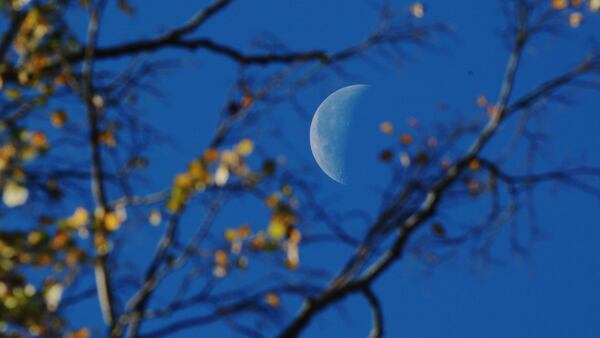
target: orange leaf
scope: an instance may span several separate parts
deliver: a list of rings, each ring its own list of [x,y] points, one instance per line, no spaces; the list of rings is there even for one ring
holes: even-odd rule
[[[552,0],[552,5],[551,3],[552,8],[557,9],[564,9],[568,7],[568,1],[566,0]]]
[[[281,305],[281,301],[278,295],[272,292],[265,295],[265,299],[266,303],[273,307],[278,307]]]
[[[405,145],[410,145],[413,141],[413,137],[409,134],[405,133],[400,136],[400,142]]]

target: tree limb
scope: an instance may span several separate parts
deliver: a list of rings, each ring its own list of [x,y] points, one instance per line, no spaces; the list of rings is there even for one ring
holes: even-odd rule
[[[104,176],[98,125],[99,121],[99,115],[98,108],[94,102],[93,77],[93,70],[95,51],[97,41],[101,11],[105,5],[103,0],[97,7],[92,9],[88,27],[87,46],[85,50],[85,58],[82,71],[81,88],[80,92],[87,109],[88,123],[90,131],[89,140],[91,151],[91,187],[96,207],[104,211],[108,211],[107,200],[104,185]],[[106,255],[101,253],[96,257],[95,268],[94,267],[98,298],[105,323],[110,329],[114,324],[114,306],[110,279],[106,264]],[[104,232],[104,229],[97,229],[95,231]]]
[[[369,334],[369,338],[379,338],[384,335],[383,312],[382,313],[381,305],[378,299],[368,286],[363,289],[363,294],[369,303],[372,310],[373,316],[372,322],[373,322],[372,328]]]

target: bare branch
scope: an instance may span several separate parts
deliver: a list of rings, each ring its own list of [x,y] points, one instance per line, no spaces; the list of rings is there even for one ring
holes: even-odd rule
[[[91,10],[91,14],[88,27],[88,42],[85,51],[85,58],[83,66],[80,93],[82,100],[86,106],[88,117],[88,123],[90,131],[89,138],[89,142],[91,150],[91,179],[92,191],[96,206],[103,211],[108,211],[108,207],[104,185],[104,173],[103,168],[98,125],[99,114],[97,105],[94,102],[93,79],[93,70],[95,51],[98,35],[100,20],[100,16],[105,2],[101,1],[99,5]],[[109,274],[106,265],[106,254],[99,254],[96,259],[95,268],[96,284],[98,297],[104,320],[108,327],[112,328],[114,321],[114,306]],[[105,231],[100,229],[96,231]]]
[[[368,286],[363,289],[363,294],[369,303],[371,307],[373,315],[373,321],[372,328],[369,335],[369,338],[379,338],[384,335],[383,312],[382,313],[381,305],[377,297]]]
[[[25,18],[26,13],[21,11],[12,11],[11,16],[11,22],[7,29],[4,33],[0,42],[0,65],[4,62],[5,58],[10,46],[22,23]]]
[[[378,259],[356,280],[352,281],[345,272],[337,276],[326,291],[316,299],[307,300],[296,317],[282,332],[278,337],[297,337],[315,315],[333,303],[354,292],[361,291],[364,286],[368,285],[390,267],[401,255],[408,239],[414,231],[434,214],[444,192],[453,184],[468,165],[479,153],[494,135],[504,118],[513,87],[516,74],[523,49],[527,40],[526,24],[527,20],[526,13],[523,11],[518,14],[519,30],[515,38],[513,49],[510,54],[496,107],[496,112],[481,132],[458,162],[447,170],[442,177],[433,183],[420,207],[408,217],[398,219],[394,213],[395,205],[382,213],[383,217],[378,222],[388,222],[392,224],[398,224],[399,233],[391,248]],[[361,265],[363,260],[367,257],[366,247],[362,246],[351,260],[350,265]]]

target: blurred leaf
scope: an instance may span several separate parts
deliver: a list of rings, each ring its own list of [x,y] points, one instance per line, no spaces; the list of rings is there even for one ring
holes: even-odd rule
[[[133,7],[131,7],[127,1],[128,0],[119,0],[118,5],[119,9],[124,13],[128,15],[132,15],[135,11]]]
[[[551,6],[555,9],[564,9],[568,7],[568,0],[552,0]]]
[[[20,206],[26,203],[29,195],[29,192],[27,188],[13,181],[10,181],[4,186],[2,199],[4,204],[10,208]]]
[[[405,133],[400,136],[400,142],[405,145],[409,145],[412,144],[413,141],[413,137],[409,134]]]
[[[569,15],[569,24],[572,28],[576,28],[580,26],[584,18],[582,13],[580,12],[574,12]]]
[[[470,163],[469,161],[469,169],[472,171],[477,171],[479,170],[481,166],[481,162],[477,159],[473,159]]]
[[[383,122],[382,124],[381,122],[380,128],[381,132],[387,135],[389,135],[393,134],[394,129],[393,125],[389,122]]]
[[[229,170],[227,166],[222,164],[218,167],[218,168],[215,174],[215,184],[218,186],[224,186],[227,182],[229,178]]]
[[[442,237],[444,237],[446,234],[445,228],[439,223],[436,223],[432,225],[432,230],[435,235]]]
[[[393,152],[390,150],[383,150],[379,155],[379,159],[382,161],[386,162],[390,161],[393,157]]]
[[[284,238],[287,232],[287,227],[285,223],[280,220],[276,218],[275,218],[271,220],[271,221],[268,228],[268,233],[271,238],[278,241]]]
[[[204,153],[203,157],[206,161],[211,162],[217,161],[219,157],[219,153],[218,150],[213,148],[208,148]]]
[[[115,212],[109,211],[111,212],[106,212],[103,219],[103,224],[105,229],[109,231],[115,231],[119,228],[121,224],[121,220]]]
[[[479,95],[476,101],[478,107],[483,108],[487,106],[488,104],[488,100],[486,96],[482,95]]]
[[[252,140],[248,139],[244,139],[238,143],[236,147],[236,152],[241,156],[247,156],[251,154],[254,148],[254,144]]]
[[[155,209],[154,209],[150,212],[149,217],[149,223],[154,226],[159,226],[162,221],[162,216],[159,210]]]
[[[241,100],[240,104],[241,108],[246,109],[250,107],[253,103],[254,101],[253,97],[249,95],[245,95]]]
[[[52,312],[56,311],[61,300],[62,299],[63,287],[61,284],[53,283],[45,288],[44,293],[44,297],[47,307],[48,311]]]
[[[276,168],[276,164],[275,161],[271,160],[265,160],[262,166],[262,171],[264,175],[268,176],[272,176],[275,172]]]
[[[52,112],[50,116],[51,124],[56,128],[62,128],[67,121],[67,115],[65,111],[61,110],[57,110],[57,111]]]
[[[411,159],[408,153],[404,152],[403,151],[400,155],[400,162],[403,167],[409,167],[411,164]]]
[[[423,17],[425,13],[424,5],[423,4],[419,2],[416,2],[411,5],[411,10],[410,10],[412,15],[417,18],[423,18]]]
[[[73,215],[67,219],[67,224],[70,228],[77,229],[84,227],[89,221],[89,215],[88,211],[84,208],[82,207],[78,207],[75,211]]]
[[[272,293],[267,293],[265,296],[265,302],[269,305],[273,307],[278,307],[281,305],[281,301],[278,295],[274,293],[270,292]]]

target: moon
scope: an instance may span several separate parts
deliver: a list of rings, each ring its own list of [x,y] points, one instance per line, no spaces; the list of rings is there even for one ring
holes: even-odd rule
[[[318,107],[313,117],[310,128],[310,144],[313,155],[317,163],[326,175],[340,184],[347,185],[351,180],[350,175],[352,150],[350,144],[353,128],[356,124],[361,106],[360,101],[371,86],[363,84],[357,84],[338,89],[327,97]]]

